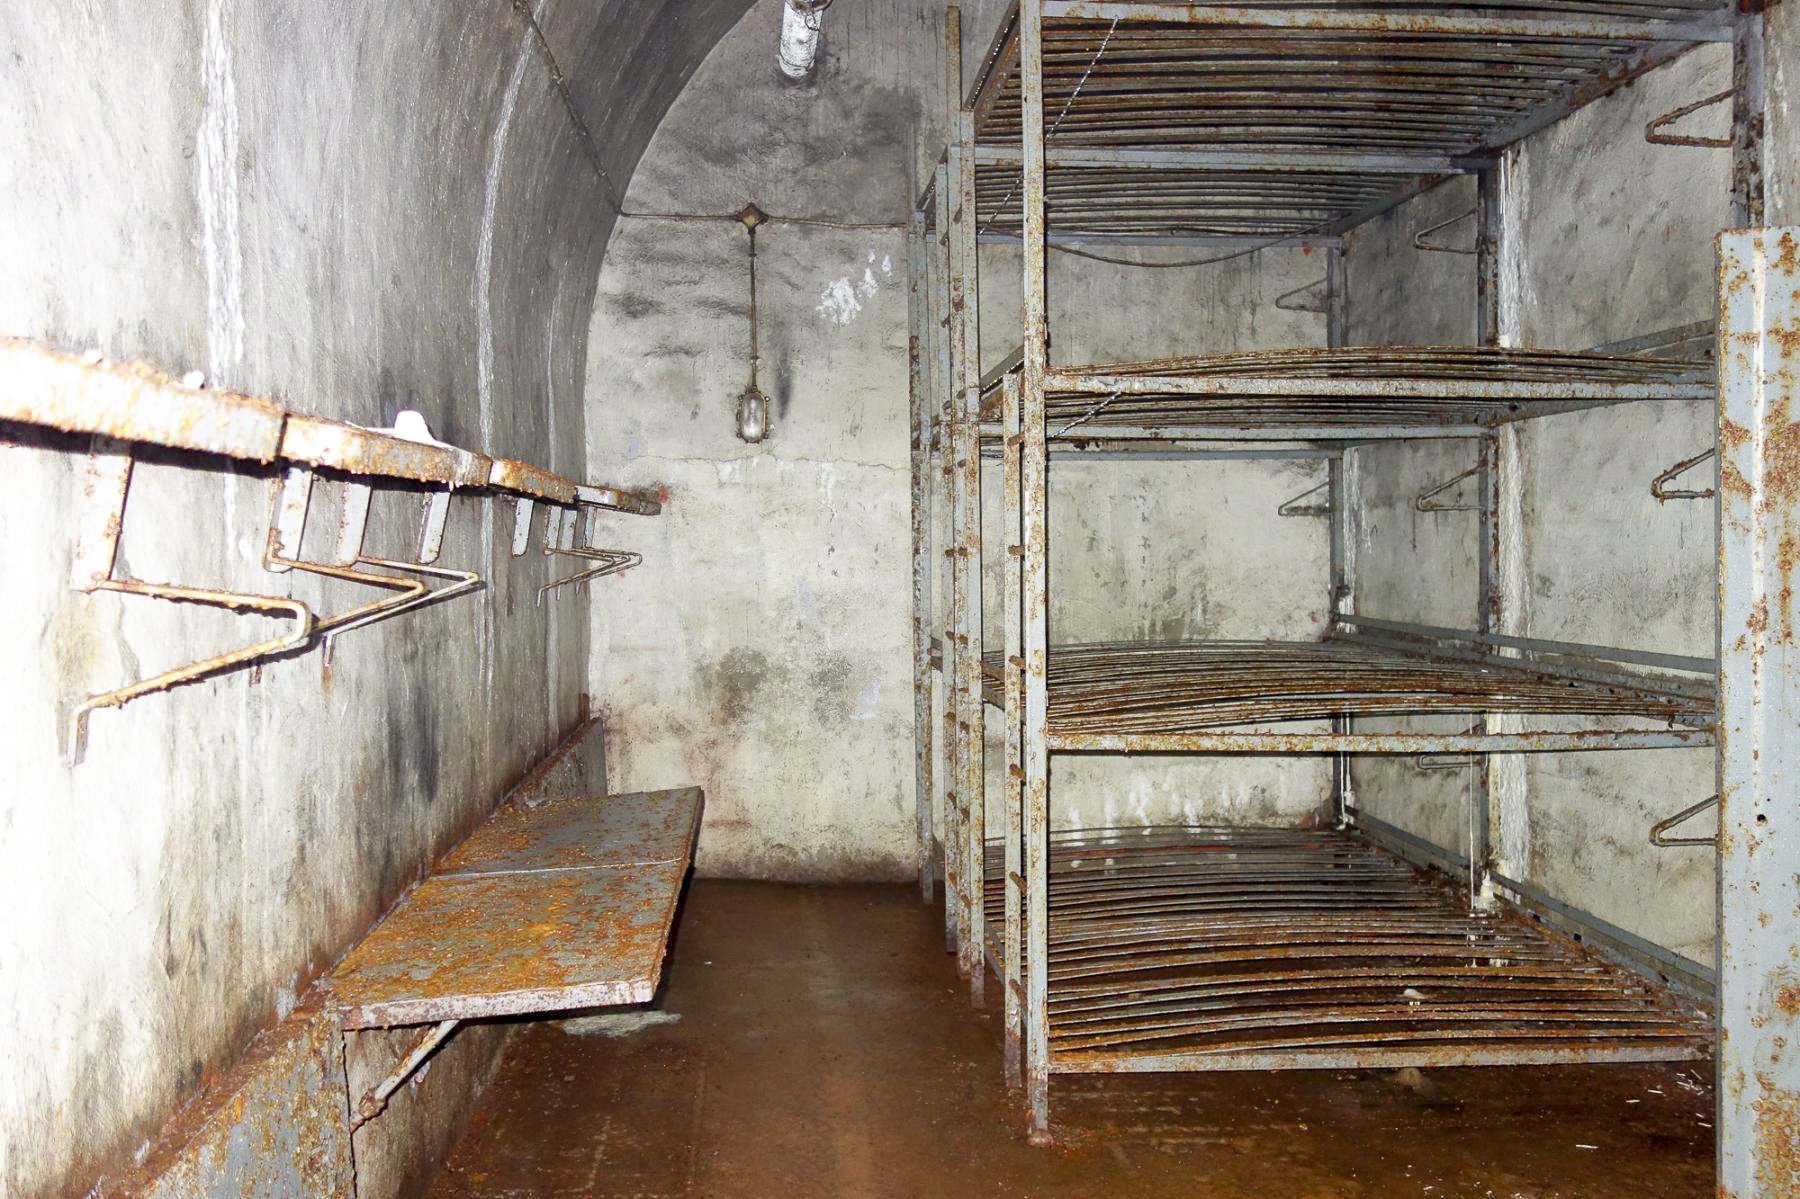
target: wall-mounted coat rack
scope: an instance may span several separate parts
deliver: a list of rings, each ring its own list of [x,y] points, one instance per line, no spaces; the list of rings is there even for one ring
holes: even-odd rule
[[[199,386],[146,364],[112,364],[93,351],[78,357],[20,338],[0,338],[0,419],[93,438],[70,585],[86,594],[105,591],[291,618],[287,632],[83,699],[70,714],[66,751],[72,764],[84,755],[88,714],[191,681],[306,648],[358,627],[479,588],[478,574],[433,566],[440,553],[450,497],[458,490],[512,493],[520,502],[513,551],[521,554],[534,505],[546,505],[553,523],[566,520],[570,537],[553,551],[587,558],[608,555],[601,565],[554,586],[615,572],[642,559],[621,551],[589,551],[572,545],[574,516],[581,507],[655,516],[660,500],[620,489],[581,484],[524,462],[469,451],[434,439],[416,414],[407,414],[390,429],[373,429],[287,410],[264,398]],[[307,604],[288,598],[115,577],[114,568],[134,460],[133,444],[145,444],[281,468],[262,566],[273,573],[298,570],[380,588],[393,594],[320,619]],[[424,487],[417,551],[412,562],[370,557],[362,550],[375,479]],[[317,470],[343,480],[344,503],[331,562],[307,561],[301,547]]]

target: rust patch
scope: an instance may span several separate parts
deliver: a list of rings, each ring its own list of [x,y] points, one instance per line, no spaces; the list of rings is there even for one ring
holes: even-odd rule
[[[1772,1196],[1800,1194],[1800,1092],[1776,1086],[1766,1075],[1758,1075],[1764,1094],[1750,1105],[1755,1113],[1756,1177],[1760,1193]]]

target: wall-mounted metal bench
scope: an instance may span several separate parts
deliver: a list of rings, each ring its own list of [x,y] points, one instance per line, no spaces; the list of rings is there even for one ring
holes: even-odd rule
[[[516,800],[501,809],[396,905],[325,981],[343,1030],[429,1025],[392,1073],[358,1102],[354,1124],[377,1116],[394,1090],[465,1020],[643,1003],[654,998],[683,881],[690,863],[704,800],[698,788],[608,796]]]

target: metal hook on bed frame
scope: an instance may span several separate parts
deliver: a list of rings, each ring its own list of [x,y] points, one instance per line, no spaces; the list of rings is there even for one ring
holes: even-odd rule
[[[1652,826],[1649,835],[1650,844],[1658,847],[1709,846],[1717,844],[1717,837],[1670,837],[1666,835],[1668,831],[1719,802],[1720,796],[1715,794]]]
[[[1684,472],[1716,455],[1716,449],[1707,449],[1701,453],[1677,463],[1657,476],[1650,484],[1650,494],[1660,503],[1673,499],[1703,499],[1715,497],[1715,488],[1699,490],[1677,488],[1672,490],[1665,485]]]
[[[1663,132],[1667,127],[1682,118],[1707,107],[1732,99],[1736,94],[1736,89],[1732,88],[1675,109],[1653,119],[1646,125],[1644,137],[1647,144],[1707,148],[1730,148],[1734,146],[1733,137],[1680,135]]]
[[[1419,251],[1474,255],[1478,253],[1477,249],[1431,243],[1425,240],[1429,235],[1477,215],[1477,209],[1472,208],[1466,212],[1457,215],[1419,231],[1412,237],[1412,246]]]
[[[551,581],[538,588],[536,602],[540,607],[546,594],[559,588],[622,572],[641,563],[643,554],[633,551],[611,550],[575,545],[575,528],[579,514],[576,509],[551,507],[548,512],[545,526],[543,547],[546,555],[560,555],[596,563],[569,576]],[[587,538],[591,544],[594,533],[593,510],[589,508]]]
[[[1413,507],[1419,512],[1476,511],[1480,510],[1480,504],[1442,504],[1430,502],[1436,497],[1450,490],[1463,481],[1479,475],[1480,465],[1470,468],[1446,481],[1421,492],[1415,498]]]

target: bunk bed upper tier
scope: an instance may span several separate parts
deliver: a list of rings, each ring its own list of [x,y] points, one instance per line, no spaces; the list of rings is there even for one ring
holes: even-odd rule
[[[1479,168],[1500,150],[1696,44],[1732,38],[1731,6],[1716,0],[1424,4],[1409,0],[1301,5],[1272,0],[1233,4],[1176,4],[1043,0],[1044,108],[1049,168],[1049,227],[1067,232],[1160,231],[1281,234],[1342,232],[1438,177]],[[985,177],[979,209],[983,226],[1019,227],[1022,97],[1017,5],[1006,18],[971,93]],[[1154,177],[1162,169],[1235,171],[1206,178]],[[1137,156],[1106,157],[1125,147]]]
[[[1473,713],[1634,717],[1701,726],[1713,720],[1713,703],[1689,682],[1645,677],[1602,681],[1553,672],[1522,660],[1443,655],[1335,639],[1319,642],[1232,641],[1155,644],[1112,643],[1052,646],[1048,659],[1049,729],[1052,735],[1178,735],[1235,726],[1322,719],[1333,716]],[[998,655],[987,655],[983,694],[989,704],[1004,706]]]
[[[1716,389],[1708,363],[1578,352],[1437,346],[1409,346],[1289,350],[1056,368],[1047,381],[1046,419],[1050,435],[1096,436],[1108,431],[1176,435],[1241,430],[1349,429],[1355,431],[1491,427],[1509,421],[1620,402],[1655,399],[1713,401]],[[1000,420],[999,376],[990,378],[983,404],[984,420]]]

